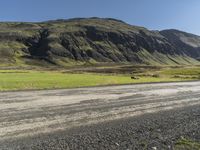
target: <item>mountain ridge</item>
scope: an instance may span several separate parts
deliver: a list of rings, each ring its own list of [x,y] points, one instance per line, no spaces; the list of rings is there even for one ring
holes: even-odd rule
[[[76,64],[83,64],[87,63],[91,64],[98,63],[129,63],[136,64],[159,65],[174,65],[195,64],[199,64],[200,52],[200,36],[199,36],[174,29],[158,31],[151,31],[146,28],[132,25],[130,25],[120,20],[109,18],[99,18],[94,17],[90,18],[78,18],[40,22],[35,23],[19,22],[8,22],[0,23],[0,63],[10,65],[47,65],[49,64],[61,66],[66,66]]]

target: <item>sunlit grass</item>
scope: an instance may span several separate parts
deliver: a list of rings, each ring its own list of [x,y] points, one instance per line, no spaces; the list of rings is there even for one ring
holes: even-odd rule
[[[18,90],[41,89],[46,89],[69,88],[83,87],[92,86],[108,85],[131,84],[138,83],[161,82],[183,81],[194,80],[200,80],[200,71],[199,67],[190,67],[182,68],[170,67],[166,67],[155,69],[151,69],[147,67],[147,68],[143,70],[143,73],[140,72],[131,74],[126,74],[128,73],[123,74],[121,70],[119,73],[111,74],[113,73],[89,73],[85,72],[79,73],[68,73],[64,70],[52,71],[45,71],[23,70],[0,70],[0,91]],[[135,79],[131,79],[132,75]]]
[[[74,74],[58,72],[50,71],[35,71],[13,70],[1,70],[0,73],[0,89],[1,91],[12,90],[17,90],[38,89],[45,89],[66,88],[82,87],[91,86],[107,85],[120,84],[138,83],[153,82],[174,81],[182,81],[182,79],[169,78],[165,77],[161,78],[147,77],[141,77],[138,79],[131,79],[131,76],[127,75],[116,75],[94,74],[85,73],[79,74]]]

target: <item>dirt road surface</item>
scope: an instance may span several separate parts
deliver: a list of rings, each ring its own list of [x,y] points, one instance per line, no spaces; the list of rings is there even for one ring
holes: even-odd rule
[[[59,90],[29,91],[13,92],[0,92],[0,149],[20,149],[110,149],[172,149],[177,139],[184,137],[190,138],[196,140],[200,140],[200,82],[181,82],[177,83],[168,83],[146,84],[111,86]]]

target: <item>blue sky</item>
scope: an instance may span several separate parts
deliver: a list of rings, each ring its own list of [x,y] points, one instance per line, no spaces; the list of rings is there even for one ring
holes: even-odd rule
[[[37,21],[43,21],[57,19],[64,19],[78,17],[109,17],[113,18],[120,19],[128,23],[133,25],[137,25],[146,27],[150,29],[155,29],[160,30],[165,29],[174,28],[200,35],[200,0],[0,0],[0,21]]]

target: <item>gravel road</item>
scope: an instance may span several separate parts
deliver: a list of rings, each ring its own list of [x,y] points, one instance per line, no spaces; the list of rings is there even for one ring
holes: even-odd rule
[[[172,149],[177,139],[184,137],[200,141],[200,82],[180,82],[178,83],[166,83],[148,84],[128,85],[72,89],[62,90],[30,91],[14,92],[0,92],[0,149],[51,149],[142,149]]]

